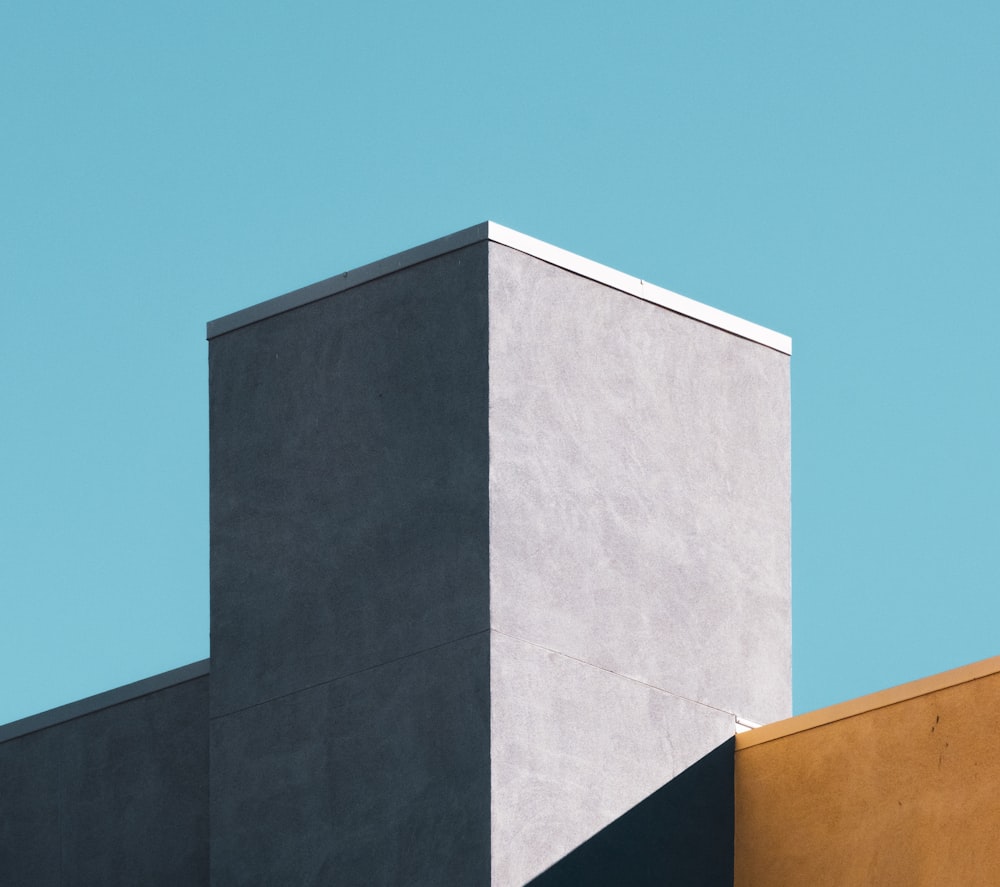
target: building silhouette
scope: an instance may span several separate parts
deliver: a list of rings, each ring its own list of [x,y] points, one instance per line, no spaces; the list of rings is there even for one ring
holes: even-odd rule
[[[210,322],[211,544],[211,659],[0,728],[0,883],[15,885],[444,885],[890,883],[904,846],[910,885],[954,854],[968,854],[966,873],[995,852],[980,845],[997,827],[986,792],[968,798],[968,780],[995,775],[979,700],[998,666],[991,662],[889,698],[790,719],[790,544],[789,341],[786,337],[494,224],[486,223]],[[933,712],[930,741],[909,745]],[[839,869],[841,835],[854,867]]]

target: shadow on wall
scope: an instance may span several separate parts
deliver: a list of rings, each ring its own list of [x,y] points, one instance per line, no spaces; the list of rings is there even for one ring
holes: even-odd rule
[[[613,884],[625,887],[661,887],[665,884],[698,887],[732,886],[734,878],[734,740],[730,738],[530,882],[528,887],[606,887]]]

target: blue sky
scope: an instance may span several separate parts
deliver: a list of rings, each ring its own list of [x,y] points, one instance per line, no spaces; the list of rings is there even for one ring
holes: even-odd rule
[[[488,218],[793,336],[794,692],[799,712],[999,653],[998,384],[1000,157],[1000,4],[982,2],[696,3],[366,3],[79,3],[12,0],[0,12],[0,290],[3,321],[0,361],[0,723],[208,656],[207,320]]]

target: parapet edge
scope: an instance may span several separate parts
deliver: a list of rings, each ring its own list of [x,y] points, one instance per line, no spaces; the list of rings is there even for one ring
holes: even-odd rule
[[[51,727],[183,683],[208,675],[210,671],[210,659],[204,659],[119,687],[0,726],[0,743]]]
[[[779,739],[942,690],[996,674],[1000,671],[1000,656],[995,656],[960,667],[822,708],[740,733],[736,737],[736,751]]]
[[[207,336],[209,340],[245,326],[349,289],[364,283],[484,240],[488,240],[514,249],[578,275],[778,351],[787,355],[791,355],[791,339],[787,336],[606,266],[493,222],[487,221],[374,262],[207,322]]]

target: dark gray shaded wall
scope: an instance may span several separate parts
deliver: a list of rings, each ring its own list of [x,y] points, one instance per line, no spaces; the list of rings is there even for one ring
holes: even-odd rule
[[[374,668],[318,685],[214,721],[212,735],[212,884],[217,885],[406,885],[412,887],[488,884],[490,852],[490,731],[487,631]]]
[[[488,489],[486,243],[481,243],[218,337],[210,341],[212,716],[217,717],[488,628]]]
[[[70,885],[164,885],[208,885],[208,678],[204,676],[0,743],[0,882],[9,887],[66,887]]]
[[[210,345],[212,593],[212,866],[214,883],[485,884],[489,860],[487,243],[482,242],[214,338]]]

